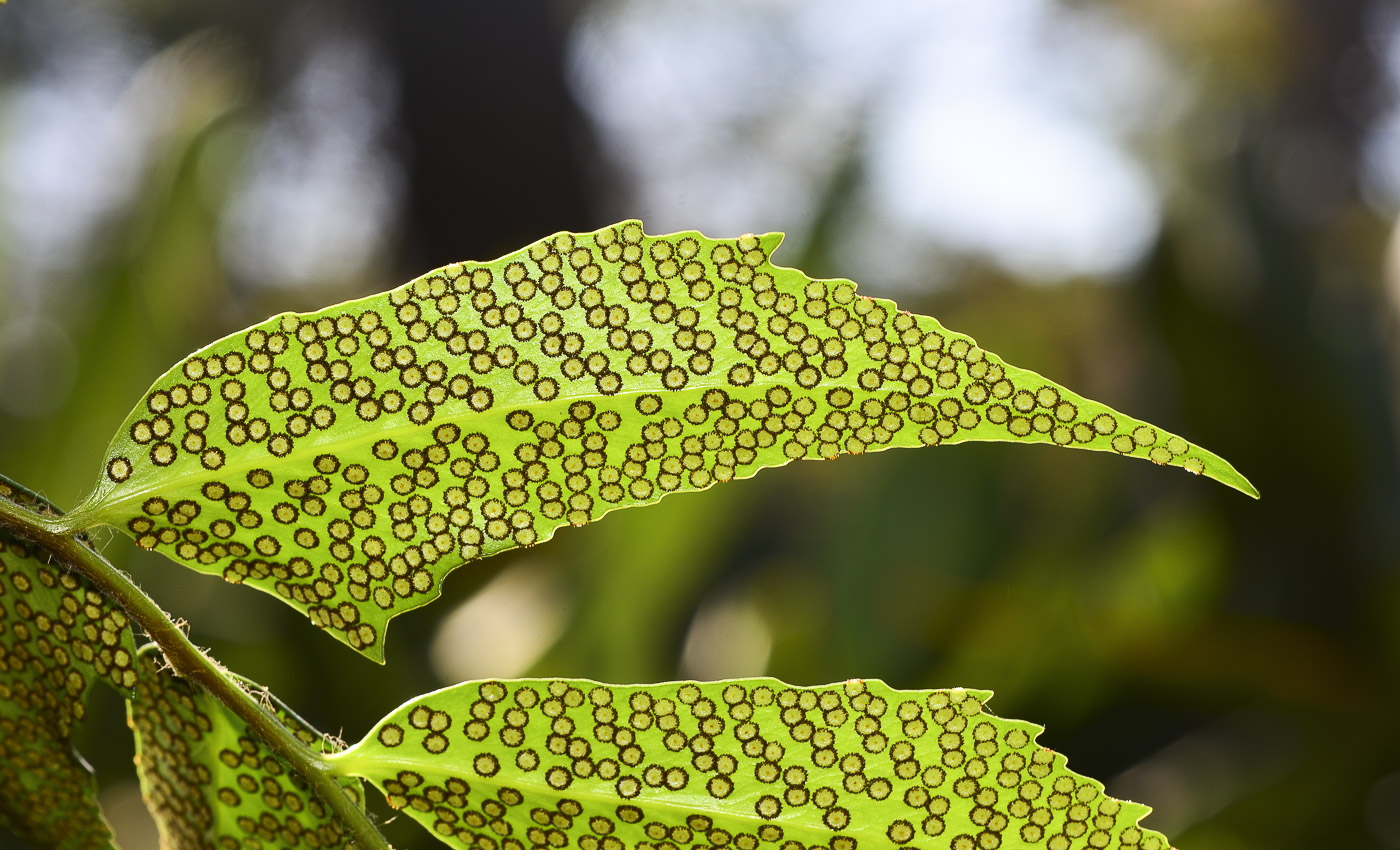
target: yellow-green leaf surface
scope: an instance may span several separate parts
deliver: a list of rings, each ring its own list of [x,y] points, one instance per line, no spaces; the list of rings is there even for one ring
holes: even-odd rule
[[[135,649],[126,613],[100,595],[80,577],[50,563],[42,551],[0,529],[0,830],[8,829],[37,848],[97,848],[110,846],[113,837],[98,807],[96,782],[91,770],[71,745],[72,728],[85,717],[87,696],[93,681],[102,680],[125,692],[135,684]],[[0,476],[0,497],[53,517],[58,512],[41,498]]]
[[[1254,489],[1226,462],[1178,437],[1089,401],[1029,371],[1013,367],[933,319],[902,312],[892,302],[858,296],[849,280],[816,280],[769,262],[782,234],[714,240],[693,232],[648,237],[636,221],[590,233],[560,233],[493,262],[452,264],[387,293],[305,314],[283,314],[204,348],[160,377],[113,442],[97,489],[69,515],[72,528],[107,522],[188,566],[276,594],[353,647],[380,660],[388,619],[434,599],[447,572],[475,558],[548,539],[562,524],[582,525],[615,508],[647,504],[670,492],[700,489],[795,459],[975,440],[1036,442],[1117,452],[1205,474],[1252,494]]]
[[[163,669],[160,651],[151,644],[140,651],[139,682],[128,705],[129,723],[136,732],[137,765],[144,796],[162,837],[162,847],[174,850],[265,850],[290,847],[336,848],[345,846],[350,836],[313,793],[247,729],[246,724],[201,690]],[[321,734],[269,695],[267,699],[277,718],[305,744],[327,754],[342,747]],[[363,788],[358,779],[342,781],[362,804]]]
[[[874,679],[813,688],[791,687],[770,678],[615,687],[582,680],[473,682],[424,695],[398,708],[361,741],[332,759],[336,770],[369,780],[384,792],[390,805],[410,815],[454,848],[576,847],[591,850],[673,846],[852,850],[886,848],[1124,848],[1166,850],[1168,841],[1137,824],[1148,808],[1108,797],[1100,783],[1068,771],[1064,757],[1035,744],[1041,727],[994,717],[983,708],[991,693],[971,690],[898,691]]]

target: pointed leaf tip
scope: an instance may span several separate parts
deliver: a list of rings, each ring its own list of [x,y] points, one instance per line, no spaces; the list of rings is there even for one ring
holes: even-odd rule
[[[698,490],[794,460],[975,440],[1034,442],[1120,453],[1205,474],[1243,490],[1250,486],[1222,460],[1178,437],[1009,364],[932,318],[903,312],[890,301],[859,296],[850,280],[817,280],[769,261],[781,233],[712,240],[696,232],[649,236],[636,220],[588,233],[561,232],[492,262],[450,264],[391,291],[311,313],[279,315],[192,354],[156,381],[113,441],[96,491],[71,515],[74,527],[108,523],[192,568],[272,593],[360,652],[381,661],[388,621],[437,597],[446,573],[474,559],[547,540],[561,527],[587,524],[614,509],[652,503],[668,493]]]
[[[1256,500],[1261,499],[1261,494],[1257,487],[1241,474],[1230,464],[1214,455],[1210,455],[1218,462],[1214,466],[1209,476],[1223,483]]]

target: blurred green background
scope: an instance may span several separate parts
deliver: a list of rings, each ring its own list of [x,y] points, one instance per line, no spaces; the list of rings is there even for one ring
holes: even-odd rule
[[[281,310],[304,310],[384,289],[452,260],[492,258],[559,229],[588,229],[636,215],[654,232],[695,227],[717,236],[782,229],[790,235],[778,260],[934,315],[1015,363],[1182,434],[1228,458],[1264,492],[1258,503],[1211,482],[1099,454],[989,444],[799,464],[564,533],[550,544],[461,569],[436,605],[396,620],[383,669],[357,657],[269,597],[185,571],[112,536],[104,549],[232,669],[266,684],[318,727],[354,740],[403,699],[466,677],[553,675],[624,681],[767,674],[804,684],[877,676],[900,688],[963,686],[995,689],[994,711],[1047,724],[1042,740],[1118,794],[1156,806],[1148,822],[1191,850],[1400,847],[1400,429],[1397,419],[1400,271],[1392,233],[1400,207],[1400,5],[1382,0],[723,0],[524,2],[269,0],[13,0],[0,8],[0,470],[69,507],[96,478],[106,443],[142,390],[183,354]],[[78,743],[98,770],[105,807],[128,850],[155,846],[132,775],[119,700],[104,692]],[[438,846],[404,818],[388,826],[397,847]]]

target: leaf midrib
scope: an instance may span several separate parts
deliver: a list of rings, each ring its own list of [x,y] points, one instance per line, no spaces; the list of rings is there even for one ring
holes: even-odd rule
[[[746,387],[735,387],[722,379],[703,382],[693,379],[681,390],[672,390],[662,387],[619,392],[612,395],[593,393],[570,395],[562,393],[549,401],[527,400],[520,404],[495,404],[490,410],[482,412],[467,410],[463,416],[448,415],[420,425],[403,418],[394,426],[373,428],[351,439],[314,442],[308,450],[300,449],[305,443],[297,442],[295,451],[284,458],[273,458],[271,463],[264,463],[259,459],[241,463],[230,463],[213,472],[196,467],[197,460],[190,458],[185,465],[190,471],[174,476],[151,469],[146,477],[152,483],[130,491],[116,499],[105,500],[100,486],[60,520],[63,532],[71,532],[89,529],[100,524],[116,526],[116,521],[131,514],[120,509],[133,503],[140,503],[159,492],[168,492],[217,477],[237,476],[258,468],[271,468],[293,457],[303,457],[318,449],[329,447],[354,448],[383,439],[431,429],[435,424],[460,423],[473,417],[504,416],[515,410],[531,410],[586,401],[598,406],[615,399],[633,399],[646,395],[659,395],[665,400],[722,389],[727,392],[788,386],[788,382],[771,380],[784,373],[780,372],[764,381],[755,380]],[[835,380],[820,382],[808,392],[832,389],[848,385]],[[115,485],[105,493],[121,489],[121,485]],[[716,369],[711,372],[716,376],[722,370]],[[114,445],[107,453],[113,455]]]

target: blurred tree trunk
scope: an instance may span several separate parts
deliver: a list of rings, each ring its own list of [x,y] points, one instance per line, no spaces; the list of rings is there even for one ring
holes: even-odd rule
[[[408,0],[388,5],[360,0],[363,11],[375,21],[400,75],[401,133],[409,179],[402,267],[409,274],[457,260],[493,258],[554,231],[597,228],[587,195],[590,144],[587,126],[567,84],[565,67],[567,26],[560,4],[531,0],[495,0],[465,3],[436,0]]]

